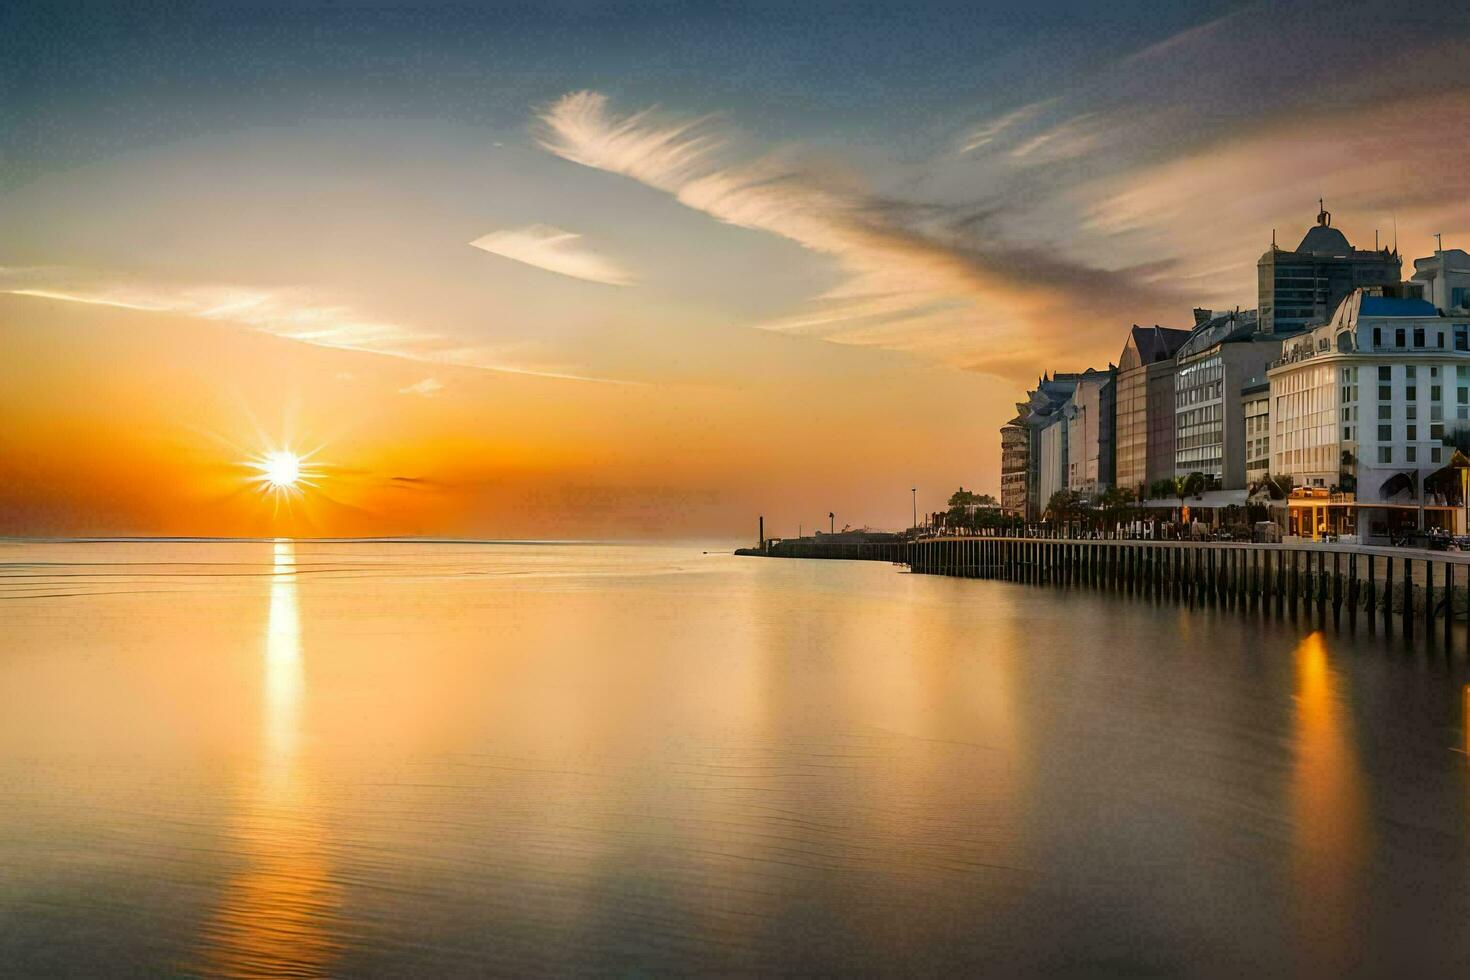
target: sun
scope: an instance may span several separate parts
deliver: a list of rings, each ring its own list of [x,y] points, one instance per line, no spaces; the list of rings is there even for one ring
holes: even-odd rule
[[[269,486],[276,489],[293,488],[301,477],[301,459],[294,453],[287,451],[279,451],[265,454],[263,468],[263,476]]]
[[[278,497],[299,495],[304,488],[317,486],[315,480],[319,475],[319,468],[311,463],[315,452],[300,453],[290,449],[272,449],[263,452],[246,461],[245,465],[255,473],[250,480],[257,485],[261,491]]]

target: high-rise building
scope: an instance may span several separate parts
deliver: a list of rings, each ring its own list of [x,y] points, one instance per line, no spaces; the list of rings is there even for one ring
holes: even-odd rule
[[[1006,513],[1033,521],[1039,519],[1045,499],[1039,499],[1041,487],[1041,433],[1055,418],[1057,412],[1070,397],[1080,376],[1075,374],[1059,374],[1054,376],[1043,375],[1038,381],[1037,387],[1028,392],[1025,401],[1016,404],[1017,416],[1001,428],[1002,446],[1002,508]],[[1056,456],[1056,448],[1049,439],[1047,448]]]
[[[1346,296],[1358,287],[1397,287],[1401,276],[1401,263],[1397,252],[1386,248],[1370,250],[1356,249],[1340,230],[1331,226],[1331,213],[1321,206],[1315,226],[1308,231],[1294,251],[1280,250],[1274,242],[1258,263],[1258,303],[1261,332],[1269,334],[1290,334],[1304,329],[1308,324],[1325,322]]]
[[[1226,312],[1203,320],[1180,347],[1176,357],[1175,396],[1175,475],[1183,477],[1199,471],[1221,490],[1243,490],[1246,486],[1246,451],[1243,418],[1240,411],[1242,389],[1249,378],[1261,376],[1280,355],[1282,337],[1260,332],[1256,310]]]
[[[1133,325],[1119,360],[1116,387],[1115,485],[1137,492],[1159,480],[1173,477],[1175,473],[1174,444],[1174,392],[1175,354],[1191,332],[1187,330]]]
[[[1420,523],[1463,528],[1459,473],[1449,466],[1454,451],[1448,441],[1459,427],[1470,427],[1470,309],[1448,314],[1429,300],[1357,290],[1343,301],[1331,321],[1285,342],[1281,358],[1270,370],[1271,474],[1291,478],[1297,489],[1289,500],[1289,532],[1313,537],[1324,531],[1378,540]]]

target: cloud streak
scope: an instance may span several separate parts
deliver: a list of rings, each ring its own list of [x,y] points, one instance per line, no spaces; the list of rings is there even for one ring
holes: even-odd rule
[[[466,345],[463,341],[412,326],[365,316],[347,304],[322,303],[307,289],[149,283],[101,276],[58,267],[0,268],[0,293],[149,313],[176,315],[246,327],[281,338],[328,348],[391,356],[412,361],[563,380],[631,384],[636,382],[579,373],[573,368],[500,358],[491,347]],[[431,395],[434,391],[419,390],[410,393]]]
[[[535,224],[526,227],[493,232],[470,242],[471,246],[502,257],[560,275],[591,282],[609,285],[627,285],[633,281],[631,276],[614,262],[580,246],[581,235],[548,225]]]
[[[1101,309],[1162,303],[1166,292],[1133,270],[1110,270],[1079,264],[1060,252],[978,237],[991,227],[981,216],[962,222],[943,209],[883,198],[844,173],[808,166],[771,152],[734,160],[735,139],[713,117],[679,118],[650,108],[620,116],[610,111],[605,95],[585,91],[568,94],[541,114],[540,146],[564,159],[638,181],[726,224],[774,234],[835,261],[843,281],[817,296],[807,310],[757,325],[844,343],[899,349],[984,371],[1019,343],[1046,344],[1049,332],[1037,329],[1044,320],[1072,316],[1083,330]]]

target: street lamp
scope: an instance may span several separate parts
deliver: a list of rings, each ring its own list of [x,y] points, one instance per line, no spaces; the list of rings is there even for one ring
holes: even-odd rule
[[[829,533],[835,533],[835,516],[833,512],[829,512]]]
[[[913,487],[911,490],[913,506],[913,527],[917,528],[918,524],[917,519],[917,505],[916,498],[917,488]]]

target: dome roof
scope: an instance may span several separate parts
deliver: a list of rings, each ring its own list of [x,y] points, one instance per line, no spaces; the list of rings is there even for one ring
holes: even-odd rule
[[[1299,253],[1306,253],[1318,255],[1350,255],[1353,250],[1348,240],[1340,230],[1324,224],[1319,224],[1311,228],[1304,237],[1296,250]]]

